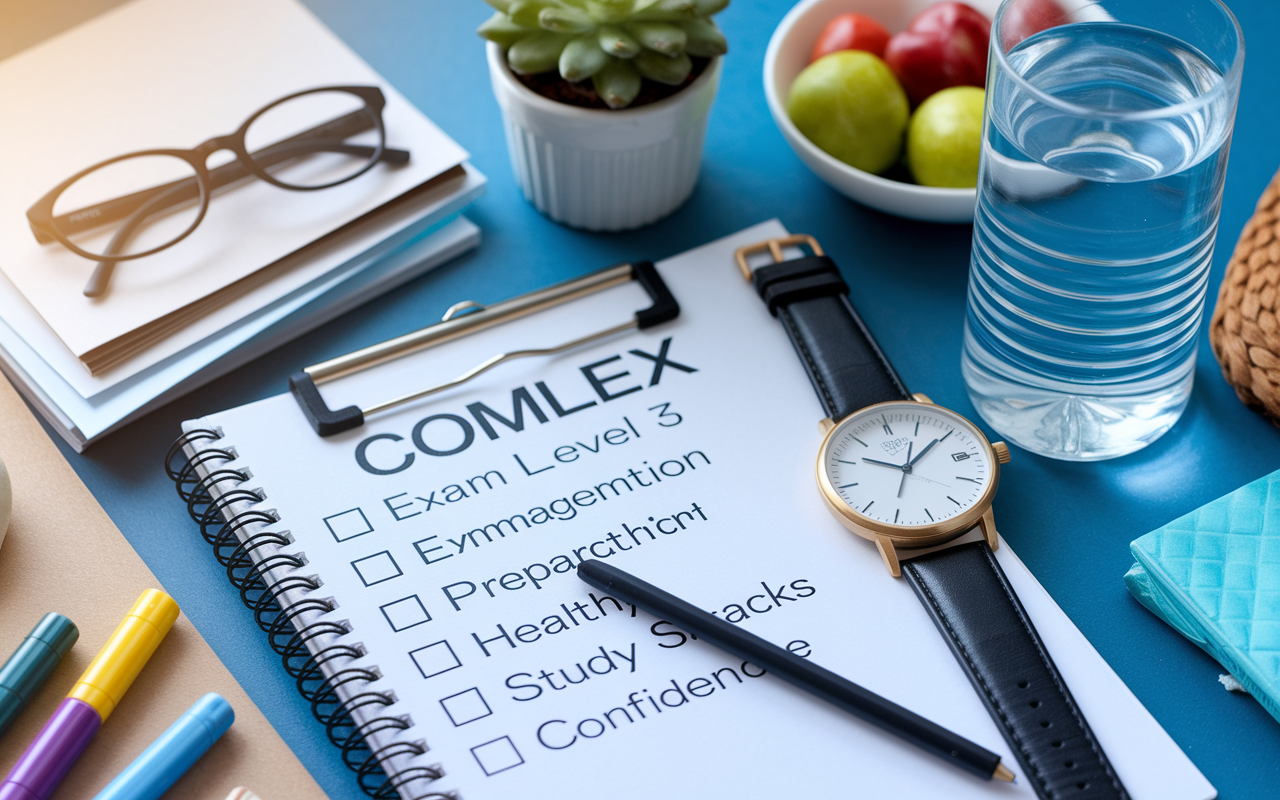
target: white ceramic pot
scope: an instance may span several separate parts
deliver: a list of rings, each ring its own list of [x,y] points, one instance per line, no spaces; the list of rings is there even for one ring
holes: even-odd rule
[[[513,170],[526,198],[541,212],[564,225],[596,231],[621,231],[649,224],[673,212],[689,198],[699,174],[708,115],[718,87],[722,59],[715,58],[695,81],[673,96],[645,106],[618,110],[585,109],[551,100],[525,87],[510,71],[501,46],[489,42],[487,52],[493,89],[502,111]]]

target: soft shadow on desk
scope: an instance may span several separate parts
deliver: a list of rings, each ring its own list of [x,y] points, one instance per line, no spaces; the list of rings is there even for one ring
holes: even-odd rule
[[[1266,424],[1260,416],[1243,406],[1225,384],[1221,373],[1211,356],[1207,359],[1202,355],[1197,365],[1194,388],[1186,411],[1171,430],[1149,447],[1114,462],[1114,481],[1125,496],[1137,502],[1171,502],[1183,509],[1173,516],[1184,513],[1280,466],[1280,454],[1275,449],[1280,434]],[[1247,463],[1257,465],[1247,472],[1239,471],[1239,466]]]
[[[882,269],[897,291],[906,299],[923,292],[952,295],[963,299],[966,291],[973,228],[971,224],[950,224],[923,222],[883,213],[831,192],[833,202],[838,201],[857,222],[859,236],[852,242],[839,242],[841,251],[832,253],[843,267]],[[792,231],[803,230],[789,225]],[[791,222],[783,215],[783,223]],[[957,313],[963,314],[962,306]]]

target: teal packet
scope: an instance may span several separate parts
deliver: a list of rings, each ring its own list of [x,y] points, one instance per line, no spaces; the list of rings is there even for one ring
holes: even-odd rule
[[[1125,575],[1125,584],[1138,601],[1217,660],[1273,717],[1280,721],[1280,470],[1250,483],[1131,542],[1130,550],[1136,562]]]

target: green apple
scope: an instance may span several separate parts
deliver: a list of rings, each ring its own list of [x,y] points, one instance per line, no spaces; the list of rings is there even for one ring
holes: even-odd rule
[[[958,86],[941,90],[927,98],[917,109],[911,118],[907,134],[906,162],[916,182],[924,186],[956,188],[974,188],[977,184],[984,102],[984,90],[971,86]]]
[[[799,130],[817,146],[834,157],[858,169],[873,173],[883,172],[898,160],[909,116],[909,106],[905,92],[893,73],[881,59],[868,52],[847,50],[826,55],[806,67],[797,77],[791,88],[787,102],[788,115]]]

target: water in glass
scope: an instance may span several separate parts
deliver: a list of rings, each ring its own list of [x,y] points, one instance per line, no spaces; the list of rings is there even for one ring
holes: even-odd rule
[[[962,369],[971,396],[980,414],[1003,436],[1032,451],[1072,461],[1109,458],[1139,449],[1163,434],[1180,416],[1190,395],[1201,315],[1218,219],[1234,105],[1234,93],[1222,90],[1223,74],[1196,51],[1176,39],[1148,29],[1112,22],[1089,22],[1049,29],[1020,43],[1007,54],[1010,69],[992,69],[978,193]]]

